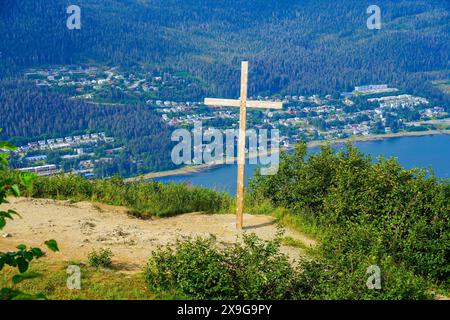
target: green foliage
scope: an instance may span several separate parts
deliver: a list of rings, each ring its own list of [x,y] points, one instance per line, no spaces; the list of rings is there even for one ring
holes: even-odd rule
[[[229,247],[221,248],[215,238],[204,239],[200,238],[178,241],[174,248],[167,246],[153,252],[145,271],[146,280],[151,291],[160,292],[174,292],[190,298],[201,299],[289,299],[296,298],[299,293],[297,289],[299,273],[289,262],[288,257],[280,252],[280,237],[272,241],[265,242],[253,235],[244,235],[243,243],[237,243]]]
[[[68,276],[67,269],[69,265],[75,265],[79,263],[75,261],[61,262],[50,261],[41,259],[31,265],[30,269],[27,273],[37,274],[42,276],[27,279],[14,285],[15,290],[25,292],[40,299],[46,298],[50,300],[139,300],[156,299],[155,295],[147,289],[142,272],[124,274],[124,273],[116,270],[112,270],[105,272],[99,268],[95,268],[82,264],[80,266],[82,275],[81,290],[72,290],[68,288],[67,283]],[[13,268],[0,271],[0,288],[10,284],[10,280],[15,274]],[[172,299],[176,297],[162,295],[157,297],[160,299]],[[23,300],[31,298],[22,296]]]
[[[112,265],[112,260],[111,260],[113,255],[112,251],[108,248],[102,248],[97,251],[95,250],[91,251],[88,256],[88,261],[91,266],[94,267],[99,268],[97,267],[110,268]]]
[[[16,284],[26,279],[30,279],[39,276],[39,274],[33,273],[27,273],[31,261],[43,257],[45,253],[40,249],[35,247],[29,248],[25,245],[21,244],[17,246],[18,251],[8,252],[0,252],[0,272],[6,265],[17,269],[20,274],[13,276],[12,283]],[[13,196],[20,196],[20,189],[18,185],[13,183],[15,180],[7,177],[8,153],[0,152],[0,205],[8,202],[7,197],[10,191]],[[5,287],[0,289],[0,300],[41,299],[44,295],[30,295],[9,287]],[[19,214],[12,209],[7,211],[0,211],[0,231],[6,226],[6,219],[13,220],[13,216]],[[26,173],[22,173],[18,175],[18,180],[23,188],[30,190],[32,185],[33,176]],[[55,240],[50,240],[45,243],[50,250],[54,251],[59,251],[57,244]],[[0,150],[14,151],[15,147],[7,143],[0,142]]]
[[[28,270],[29,264],[33,259],[42,257],[44,255],[42,251],[38,248],[32,248],[28,249],[25,245],[21,244],[16,247],[19,251],[12,252],[0,253],[0,270],[3,269],[4,265],[8,265],[13,267],[17,267],[20,273],[24,273]]]
[[[390,266],[401,265],[403,269],[447,286],[450,273],[449,253],[450,235],[450,180],[438,180],[432,172],[416,169],[407,170],[401,167],[395,159],[379,159],[373,163],[371,158],[362,154],[354,147],[348,144],[345,150],[335,152],[330,146],[323,147],[318,154],[306,156],[306,145],[299,145],[294,153],[282,155],[279,173],[274,176],[256,176],[251,185],[251,203],[257,204],[268,199],[273,207],[286,207],[315,230],[321,229],[321,254],[335,265],[342,266],[341,262],[350,261],[355,265],[360,265],[368,255],[376,257],[377,265],[389,258]],[[345,272],[354,272],[352,268]]]
[[[334,260],[321,259],[309,260],[301,260],[300,267],[302,271],[299,278],[300,288],[304,299],[359,300],[419,300],[430,299],[431,295],[428,292],[428,283],[403,266],[393,262],[391,258],[388,257],[382,260],[377,260],[372,257],[364,258],[358,257],[346,263],[343,258],[338,262]],[[367,272],[367,268],[372,265],[376,265],[380,267],[381,271],[381,289],[368,289],[366,283],[370,275]]]
[[[432,298],[427,291],[428,283],[403,266],[396,263],[388,256],[379,260],[372,256],[362,257],[357,254],[350,256],[340,256],[337,260],[327,257],[301,258],[298,265],[291,264],[287,256],[279,252],[282,233],[274,241],[264,241],[253,235],[244,235],[243,242],[227,247],[220,246],[214,237],[190,239],[177,242],[174,247],[170,246],[162,247],[152,253],[144,273],[150,291],[158,293],[171,293],[182,298],[205,299],[309,299],[394,300],[427,299]],[[381,269],[381,290],[368,289],[366,284],[370,274],[367,274],[367,267],[377,264]]]
[[[50,250],[54,252],[58,252],[59,250],[57,243],[55,240],[51,239],[51,240],[44,241],[46,242],[44,243]]]
[[[108,204],[128,207],[133,215],[143,218],[154,216],[164,217],[183,213],[196,212],[219,212],[228,210],[232,205],[232,201],[229,195],[198,187],[181,184],[165,184],[153,181],[142,181],[134,183],[126,183],[121,177],[114,177],[108,180],[101,179],[90,181],[75,175],[60,175],[52,177],[38,177],[34,181],[30,196],[37,198],[70,199],[77,201],[85,200],[102,202]],[[18,180],[16,172],[9,172],[9,177],[14,180]]]

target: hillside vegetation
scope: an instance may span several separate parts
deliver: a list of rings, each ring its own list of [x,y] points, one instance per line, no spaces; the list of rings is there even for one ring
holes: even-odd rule
[[[314,236],[320,241],[318,246],[308,250],[308,257],[293,265],[288,264],[285,256],[279,252],[282,233],[270,243],[251,236],[245,238],[244,244],[225,249],[213,239],[183,239],[174,247],[170,244],[153,253],[145,270],[145,277],[149,290],[155,294],[192,298],[232,299],[236,298],[311,299],[429,299],[435,291],[448,295],[450,266],[450,181],[436,178],[432,172],[416,169],[407,170],[401,167],[395,159],[379,159],[375,161],[349,144],[345,151],[337,151],[329,146],[323,147],[319,154],[307,156],[306,145],[299,145],[295,153],[282,155],[279,174],[272,176],[256,176],[248,191],[246,213],[274,215],[282,223]],[[165,216],[193,211],[232,212],[234,205],[228,196],[212,191],[185,185],[164,185],[153,182],[126,184],[120,179],[88,181],[71,175],[47,178],[39,177],[34,181],[33,188],[24,191],[27,195],[60,199],[91,200],[126,206],[138,217]],[[366,285],[369,267],[379,267],[381,272],[381,290],[369,290]]]
[[[211,190],[182,184],[165,184],[153,181],[132,183],[125,183],[123,179],[117,176],[107,180],[99,179],[92,181],[87,180],[75,175],[61,175],[52,177],[37,177],[32,188],[24,191],[27,196],[38,198],[50,198],[60,200],[88,201],[99,202],[112,205],[128,207],[133,215],[140,218],[165,217],[183,213],[200,212],[206,212],[215,213],[228,211],[232,205],[232,201],[229,195]],[[17,173],[11,172],[6,174],[14,180],[18,179]]]
[[[306,144],[300,144],[294,154],[283,154],[278,174],[273,176],[256,176],[250,187],[246,212],[275,215],[281,222],[313,235],[319,239],[319,247],[309,250],[309,258],[300,260],[298,265],[289,267],[278,250],[279,239],[265,244],[250,236],[244,239],[244,246],[222,249],[212,240],[189,240],[177,244],[176,250],[169,248],[163,249],[152,255],[146,270],[146,278],[150,289],[174,292],[196,298],[337,299],[427,299],[433,297],[432,293],[437,291],[448,295],[450,270],[450,181],[437,179],[432,172],[416,169],[407,170],[401,167],[395,159],[379,159],[375,161],[349,144],[345,151],[337,151],[326,145],[318,154],[307,156]],[[380,289],[368,289],[367,282],[375,267],[380,269]],[[230,270],[223,273],[216,270]]]
[[[294,154],[285,154],[281,162],[279,173],[274,176],[257,176],[251,185],[252,205],[258,210],[266,211],[273,207],[286,208],[281,211],[280,218],[309,230],[321,238],[321,253],[324,259],[333,264],[332,275],[325,273],[324,277],[331,276],[332,280],[348,284],[347,293],[351,297],[352,275],[364,272],[369,265],[379,265],[382,270],[388,270],[383,279],[387,283],[394,280],[396,272],[404,267],[406,273],[416,274],[435,283],[448,287],[450,275],[450,181],[437,179],[432,172],[416,169],[407,170],[401,167],[395,159],[379,159],[373,163],[369,156],[362,154],[350,144],[345,151],[337,152],[330,147],[324,147],[318,155],[306,156],[306,145],[299,145]],[[408,286],[407,282],[397,285]]]
[[[366,27],[367,9],[373,2],[356,0],[332,2],[325,0],[291,0],[281,1],[237,0],[233,1],[183,0],[124,1],[118,0],[77,0],[83,18],[81,30],[68,30],[66,9],[72,3],[66,0],[50,1],[43,0],[18,2],[13,0],[3,0],[0,15],[0,50],[2,54],[0,74],[17,76],[17,71],[24,67],[91,62],[127,67],[144,65],[151,69],[184,71],[207,82],[209,94],[237,96],[239,91],[239,60],[250,59],[252,66],[249,84],[251,93],[329,93],[352,90],[354,86],[369,83],[387,83],[417,94],[425,92],[448,102],[448,97],[427,81],[448,79],[450,66],[449,2],[437,0],[405,0],[397,1],[381,0],[376,3],[382,10],[382,30],[370,30]]]

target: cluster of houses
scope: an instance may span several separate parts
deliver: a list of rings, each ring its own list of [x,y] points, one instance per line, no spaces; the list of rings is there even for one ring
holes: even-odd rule
[[[17,151],[24,153],[29,151],[42,150],[40,151],[49,150],[55,150],[69,148],[76,148],[81,146],[86,145],[94,144],[100,142],[114,142],[114,138],[105,136],[107,135],[104,132],[100,133],[87,134],[76,136],[71,136],[63,138],[50,139],[44,140],[40,140],[35,142],[31,142],[24,146],[19,147]]]
[[[353,135],[370,135],[375,127],[383,126],[385,132],[392,132],[388,124],[390,116],[398,118],[399,123],[407,123],[400,117],[402,108],[417,111],[422,119],[438,118],[448,116],[443,107],[431,106],[427,99],[407,94],[399,94],[397,88],[390,88],[387,84],[373,85],[356,86],[353,92],[342,93],[340,97],[312,95],[258,96],[250,97],[249,100],[276,101],[285,103],[285,108],[279,111],[269,110],[253,114],[249,111],[248,126],[255,129],[268,128],[279,129],[281,134],[281,145],[287,147],[301,140],[325,139],[330,140],[343,138]],[[97,91],[107,86],[115,87],[126,93],[140,92],[146,93],[144,101],[161,115],[162,121],[172,126],[192,126],[196,122],[205,122],[212,126],[219,128],[239,125],[239,108],[204,108],[202,102],[188,101],[183,102],[158,100],[147,96],[158,97],[151,92],[157,92],[165,85],[173,86],[180,79],[170,75],[158,76],[146,74],[120,74],[116,68],[78,67],[63,67],[50,70],[31,70],[27,75],[39,85],[58,86],[72,86],[80,97],[91,99],[95,97]],[[88,134],[33,142],[19,148],[19,152],[25,154],[30,151],[47,151],[72,148],[74,153],[61,156],[63,160],[80,159],[76,173],[90,177],[97,162],[108,162],[114,159],[107,155],[121,151],[123,147],[107,150],[103,158],[87,159],[94,151],[90,146],[102,142],[109,143],[114,142],[114,138],[107,137],[105,133]],[[27,163],[45,163],[42,165],[20,169],[42,175],[54,174],[60,171],[56,165],[45,164],[48,155],[38,155],[34,152],[32,156],[24,157]],[[377,108],[358,109],[356,103],[361,97],[370,96],[366,101],[378,104]]]
[[[445,111],[443,107],[441,107],[435,106],[437,107],[428,108],[420,112],[421,116],[422,117],[433,118],[442,117],[445,115]]]
[[[378,103],[378,107],[361,110],[348,111],[356,104],[351,100],[351,96],[344,96],[340,99],[335,99],[330,95],[323,97],[316,95],[307,97],[303,96],[287,95],[283,97],[252,97],[251,99],[274,101],[282,101],[286,106],[284,110],[274,111],[270,110],[263,112],[263,117],[258,117],[254,122],[251,113],[248,117],[249,127],[256,128],[276,128],[286,135],[285,144],[297,142],[293,132],[297,131],[301,134],[303,139],[338,139],[354,135],[368,135],[381,124],[384,128],[385,133],[391,132],[386,116],[390,115],[396,117],[396,111],[405,108],[420,111],[420,116],[424,118],[442,117],[446,115],[442,107],[432,107],[426,108],[430,103],[427,99],[406,94],[395,95],[397,88],[391,88],[387,85],[369,85],[355,87],[356,93],[352,96],[361,95],[378,94],[377,98],[370,98],[366,101]],[[198,121],[206,121],[219,124],[226,120],[227,125],[237,126],[239,118],[238,110],[225,108],[217,109],[210,109],[198,111],[202,104],[198,102],[186,103],[181,103],[169,101],[159,101],[158,105],[162,120],[172,126],[191,125]],[[327,128],[317,127],[317,123],[325,123]],[[398,118],[399,123],[406,123],[405,119]],[[382,93],[389,93],[389,95],[379,97]]]
[[[381,109],[390,109],[407,108],[412,109],[417,106],[422,105],[426,105],[430,102],[425,98],[404,94],[405,95],[391,96],[387,96],[385,97],[368,99],[369,102],[378,102]]]
[[[19,172],[27,172],[36,174],[39,176],[49,176],[58,174],[62,171],[55,165],[53,164],[49,164],[47,165],[35,166],[31,167],[21,168],[18,169]]]
[[[359,95],[367,95],[396,92],[399,91],[397,88],[391,88],[386,84],[382,84],[380,85],[374,85],[356,86],[354,89],[354,94]]]
[[[166,72],[162,76],[148,73],[144,70],[139,72],[131,73],[122,72],[115,68],[88,66],[65,66],[63,67],[48,69],[29,69],[26,75],[27,79],[34,81],[37,86],[41,86],[65,88],[72,94],[79,99],[95,100],[98,98],[102,100],[101,92],[112,88],[125,94],[124,96],[138,97],[142,95],[149,98],[154,96],[158,96],[158,92],[164,87],[172,87],[176,85],[181,86],[185,84],[186,80]],[[166,102],[157,100],[156,103],[167,106]],[[154,101],[150,99],[146,102],[153,105]]]
[[[70,161],[73,166],[71,170],[73,173],[81,175],[87,178],[93,177],[94,167],[95,163],[104,163],[113,161],[112,154],[123,151],[124,147],[120,147],[104,150],[104,157],[96,158],[94,152],[97,146],[107,143],[113,143],[115,139],[107,136],[104,132],[96,133],[72,136],[61,138],[50,139],[31,142],[26,145],[19,147],[14,154],[18,156],[18,159],[22,159],[22,168],[18,169],[19,171],[35,173],[40,176],[45,176],[59,174],[61,169],[58,163],[66,161]],[[47,163],[49,158],[48,154],[62,149],[64,154],[58,155],[58,161],[52,164]],[[43,152],[36,155],[37,151]]]

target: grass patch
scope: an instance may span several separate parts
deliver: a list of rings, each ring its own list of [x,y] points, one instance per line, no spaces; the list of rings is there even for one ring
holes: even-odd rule
[[[308,236],[313,238],[320,237],[322,232],[317,223],[312,218],[308,218],[308,214],[295,214],[292,210],[281,207],[275,207],[268,201],[262,201],[255,204],[250,197],[246,206],[246,211],[254,215],[266,215],[275,217],[280,224],[287,227],[290,227]],[[252,197],[251,193],[249,196]]]
[[[152,216],[165,217],[186,213],[197,212],[216,213],[229,212],[233,205],[233,200],[228,194],[184,184],[165,184],[153,181],[143,181],[132,183],[126,183],[121,177],[114,177],[108,180],[101,179],[90,181],[74,175],[60,175],[52,177],[36,177],[31,190],[23,190],[25,195],[37,198],[48,198],[60,200],[87,201],[103,203],[110,205],[123,206],[127,207],[134,216],[142,218],[147,218]],[[7,172],[9,177],[18,180],[18,172]]]
[[[281,244],[288,246],[302,249],[306,250],[310,249],[301,241],[288,236],[281,238]]]
[[[323,233],[323,229],[320,228],[317,223],[316,223],[306,215],[302,214],[296,214],[291,211],[287,209],[281,208],[277,208],[272,212],[273,216],[277,218],[282,225],[287,226],[299,231],[308,236],[314,238],[320,238]]]
[[[67,288],[67,279],[71,275],[67,273],[67,267],[73,263],[80,265],[75,262],[68,263],[62,262],[52,263],[39,261],[32,264],[29,271],[43,273],[42,277],[21,282],[13,287],[27,293],[34,294],[43,293],[49,300],[148,300],[162,298],[166,298],[163,294],[155,295],[150,292],[147,287],[142,273],[128,274],[112,270],[106,272],[90,267],[81,264],[81,290],[71,290]],[[5,268],[0,275],[0,287],[9,286],[11,277],[17,273],[13,268]]]

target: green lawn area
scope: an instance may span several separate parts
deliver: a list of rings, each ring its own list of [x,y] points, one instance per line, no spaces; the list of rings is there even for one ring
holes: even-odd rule
[[[41,293],[45,295],[47,299],[54,300],[143,300],[158,299],[147,288],[142,273],[126,273],[115,270],[108,270],[96,269],[83,264],[80,265],[81,271],[81,290],[70,290],[67,286],[67,279],[71,276],[67,272],[67,266],[77,263],[69,262],[54,262],[50,263],[44,260],[33,262],[29,271],[38,272],[43,276],[34,279],[26,280],[12,287],[29,294],[37,294]],[[11,278],[18,273],[16,269],[6,267],[0,274],[0,287],[11,286]],[[161,298],[169,298],[167,297],[158,297]]]

